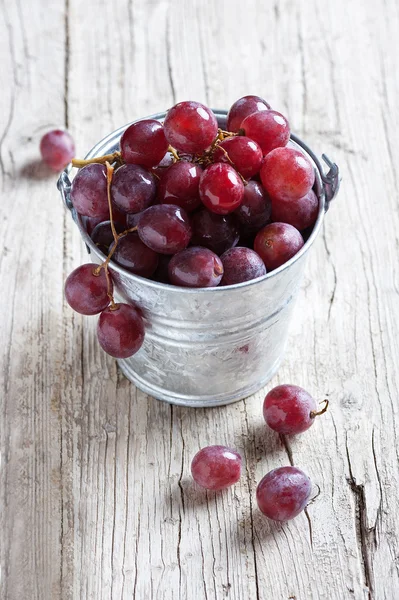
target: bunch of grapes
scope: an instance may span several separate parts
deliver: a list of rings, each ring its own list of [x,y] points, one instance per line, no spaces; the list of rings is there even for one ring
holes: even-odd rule
[[[136,122],[126,129],[120,140],[120,151],[87,161],[73,160],[73,165],[79,168],[71,186],[71,200],[76,210],[84,219],[88,233],[106,258],[101,266],[83,265],[69,276],[65,285],[66,298],[73,309],[82,314],[99,314],[98,335],[100,346],[117,359],[129,357],[139,349],[144,339],[144,325],[139,311],[131,305],[114,303],[112,277],[108,269],[111,261],[136,275],[172,285],[195,288],[235,285],[261,277],[290,260],[304,245],[302,232],[313,225],[318,215],[318,198],[312,189],[315,179],[314,167],[303,153],[289,146],[290,128],[286,117],[271,109],[266,101],[256,96],[247,96],[234,103],[228,114],[226,131],[219,128],[215,115],[204,105],[191,101],[181,102],[169,110],[163,123],[152,119]]]

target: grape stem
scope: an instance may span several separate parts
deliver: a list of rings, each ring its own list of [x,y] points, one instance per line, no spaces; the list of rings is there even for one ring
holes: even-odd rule
[[[319,411],[311,411],[310,413],[310,417],[313,418],[314,418],[323,414],[327,411],[329,404],[329,400],[327,399],[324,400],[319,403],[321,404],[325,403],[324,407]]]
[[[116,244],[117,242],[118,234],[115,228],[113,217],[112,207],[111,194],[111,186],[113,175],[114,169],[107,160],[105,164],[106,165],[107,175],[107,194],[109,213],[112,233]]]
[[[168,150],[172,155],[174,159],[174,162],[180,161],[181,160],[179,155],[175,148],[174,148],[170,145],[169,144]]]
[[[104,164],[108,162],[111,163],[121,159],[121,154],[119,151],[115,151],[114,153],[89,159],[78,159],[76,158],[72,159],[72,166],[77,168],[81,168],[85,166],[90,164],[97,163]]]

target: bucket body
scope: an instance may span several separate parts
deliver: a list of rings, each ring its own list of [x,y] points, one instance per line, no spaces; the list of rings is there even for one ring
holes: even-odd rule
[[[227,404],[246,397],[264,386],[277,370],[282,360],[287,339],[291,315],[299,288],[309,249],[320,230],[328,202],[336,193],[338,186],[338,168],[325,158],[330,167],[334,167],[334,177],[325,175],[317,158],[300,140],[292,136],[291,142],[313,161],[316,172],[316,192],[319,198],[319,214],[310,236],[299,253],[281,267],[259,279],[233,286],[199,289],[182,288],[158,283],[133,275],[111,262],[110,266],[117,298],[135,304],[141,309],[145,322],[145,339],[142,347],[133,357],[118,361],[123,373],[143,391],[156,398],[176,404],[201,407]],[[71,210],[94,263],[102,263],[105,255],[95,246],[86,232],[81,218],[72,207],[69,196],[70,182],[67,169],[60,177],[59,188],[66,204]],[[90,151],[87,158],[108,154],[118,149],[120,137],[126,126],[111,134]],[[225,129],[226,112],[215,110],[220,126]],[[163,120],[164,113],[150,117]]]

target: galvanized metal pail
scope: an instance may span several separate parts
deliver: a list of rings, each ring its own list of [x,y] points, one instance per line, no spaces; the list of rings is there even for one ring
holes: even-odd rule
[[[145,341],[140,351],[131,358],[117,361],[124,374],[142,390],[152,396],[179,405],[202,407],[224,405],[245,398],[265,385],[277,370],[282,360],[287,338],[290,319],[309,249],[319,233],[325,213],[339,186],[338,167],[323,155],[330,172],[326,174],[314,153],[296,136],[292,135],[290,143],[302,151],[313,162],[316,173],[316,191],[319,198],[319,211],[317,220],[310,235],[301,251],[281,267],[257,280],[227,287],[190,289],[161,284],[132,274],[111,262],[111,270],[116,290],[116,297],[140,306],[144,314],[146,330]],[[87,233],[81,218],[72,207],[70,193],[69,166],[60,176],[58,186],[65,204],[72,214],[93,261],[99,264],[105,259],[104,255],[95,245]],[[86,158],[108,154],[118,149],[120,138],[127,125],[112,133],[91,149]],[[226,128],[226,111],[214,110],[221,128]],[[163,120],[165,112],[148,117]]]

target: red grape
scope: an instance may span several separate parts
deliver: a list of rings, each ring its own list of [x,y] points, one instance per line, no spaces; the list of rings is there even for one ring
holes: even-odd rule
[[[97,276],[95,273],[96,265],[89,263],[80,266],[71,273],[66,280],[65,285],[65,296],[68,303],[76,312],[85,315],[94,315],[99,313],[107,307],[110,301],[108,295],[107,279],[103,268]],[[112,281],[111,288],[110,292],[112,292]]]
[[[192,245],[197,246],[203,246],[210,249],[218,255],[222,254],[227,250],[235,246],[239,239],[239,231],[233,215],[219,215],[210,212],[204,208],[193,215],[192,220],[192,225],[193,233],[191,241]]]
[[[131,213],[126,216],[127,229],[130,229],[138,226],[139,221],[141,217],[144,213],[146,211],[143,211],[139,213]]]
[[[73,180],[70,193],[70,197],[75,209],[79,214],[90,217],[103,217],[103,220],[109,218],[109,213],[107,191],[106,169],[104,165],[97,163],[92,163],[80,169]]]
[[[232,285],[258,278],[266,274],[266,268],[260,256],[254,251],[248,248],[242,247],[234,247],[227,251],[220,257],[223,264],[224,273],[222,281],[222,285]]]
[[[275,221],[287,223],[299,230],[303,230],[313,225],[317,218],[319,210],[319,202],[317,197],[313,190],[309,190],[307,194],[297,200],[284,200],[272,199],[272,219]]]
[[[272,389],[266,396],[263,405],[263,411],[264,419],[271,428],[281,434],[297,434],[306,431],[313,424],[317,407],[316,402],[310,394],[300,387],[293,385],[280,385]]]
[[[258,96],[248,95],[237,100],[231,107],[227,116],[227,129],[231,132],[236,132],[240,129],[242,121],[249,115],[256,112],[264,111],[270,109],[270,105],[264,100]]]
[[[245,118],[241,125],[246,135],[257,142],[261,148],[264,155],[267,155],[269,152],[278,147],[286,146],[290,138],[290,130],[289,123],[283,115],[273,110],[254,113]]]
[[[239,481],[241,474],[241,468],[242,460],[240,454],[233,450],[227,447],[219,445],[213,445],[201,449],[194,457],[191,464],[191,471],[194,481],[199,485],[207,489],[216,491],[231,486]]]
[[[256,181],[250,181],[244,188],[244,195],[243,200],[240,206],[235,212],[240,222],[244,225],[246,230],[250,232],[258,230],[270,221],[272,206],[270,198],[260,183]]]
[[[111,191],[113,201],[117,207],[127,213],[136,213],[140,212],[149,206],[154,199],[156,194],[156,185],[154,176],[143,167],[133,164],[125,164],[117,169],[113,176]]]
[[[73,139],[69,132],[62,130],[51,130],[42,137],[40,144],[40,151],[44,162],[51,168],[56,171],[61,171],[72,159],[75,155],[75,147]]]
[[[297,200],[307,194],[314,184],[315,178],[315,173],[312,165],[302,152],[292,148],[276,148],[265,157],[260,171],[261,179],[263,185],[272,198],[277,198],[283,200]]]
[[[136,232],[132,232],[125,235],[119,239],[117,247],[112,256],[113,261],[128,271],[140,276],[148,278],[152,276],[157,268],[158,264],[158,254],[145,245],[140,239]],[[112,250],[114,243],[110,249]]]
[[[197,102],[189,101],[185,101],[177,104],[168,111],[164,123],[165,136],[170,144],[176,149],[190,154],[201,153],[210,146],[217,134],[218,130],[218,124],[215,116],[209,108]]]
[[[261,257],[268,271],[270,271],[279,267],[293,257],[304,245],[304,241],[299,231],[290,225],[285,223],[273,223],[266,226],[257,233],[254,244],[254,249]]]
[[[213,157],[215,162],[221,162],[231,164],[243,177],[247,179],[259,172],[263,157],[261,148],[256,142],[249,138],[244,136],[238,136],[225,139],[216,148]]]
[[[177,206],[166,204],[152,206],[145,211],[140,218],[138,225],[138,233],[142,241],[151,249],[161,254],[174,254],[186,248],[190,241],[192,233],[190,222],[188,215],[184,210]]]
[[[223,275],[223,266],[219,257],[209,249],[200,247],[190,247],[174,255],[170,261],[168,269],[170,282],[175,285],[179,286],[200,288],[205,287],[216,287],[220,282]]]
[[[142,318],[136,309],[132,305],[122,303],[106,309],[100,315],[97,327],[97,334],[100,345],[108,354],[116,358],[128,358],[137,352],[140,348],[144,340],[144,324]]]
[[[166,173],[167,172],[169,167],[174,164],[174,160],[172,155],[168,152],[160,162],[158,165],[152,168],[152,173],[157,177],[160,182]]]
[[[311,492],[311,482],[308,476],[298,468],[293,466],[288,466],[275,469],[269,472],[260,482],[257,487],[256,494],[257,501],[260,511],[269,518],[276,521],[287,521],[296,517],[306,506],[309,500]]]
[[[134,123],[127,128],[123,134],[120,141],[120,146],[122,158],[126,163],[141,165],[147,167],[155,167],[164,157],[168,148],[168,143],[166,139],[163,126],[158,120],[148,119]]]
[[[206,168],[201,177],[199,190],[201,199],[204,205],[211,211],[218,214],[227,214],[233,211],[239,207],[242,201],[244,194],[244,186],[237,172],[229,165],[222,163],[217,163],[211,165]]]
[[[109,210],[107,210],[107,213],[98,217],[88,217],[82,216],[82,221],[85,228],[88,234],[91,235],[97,225],[105,221],[109,221]],[[127,215],[121,211],[112,203],[112,211],[114,224],[123,231],[125,228],[126,230]]]
[[[159,183],[158,190],[158,199],[161,204],[173,204],[181,207],[190,212],[197,208],[201,203],[199,195],[199,184],[202,171],[200,166],[189,162],[179,161],[168,168]]]
[[[105,254],[108,254],[108,249],[113,242],[114,238],[112,230],[110,221],[103,221],[95,226],[91,234],[91,238],[96,246]],[[115,228],[118,234],[123,232],[125,227],[118,223],[114,223]]]

